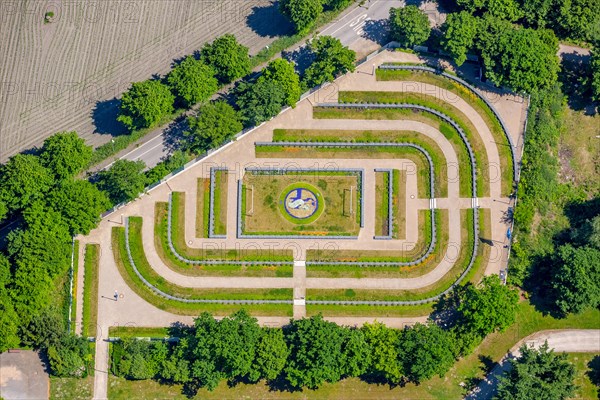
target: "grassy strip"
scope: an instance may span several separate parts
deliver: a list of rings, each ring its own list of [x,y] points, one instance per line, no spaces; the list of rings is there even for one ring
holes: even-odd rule
[[[208,216],[208,212],[205,208],[206,203],[207,194],[209,190],[209,180],[205,178],[198,178],[197,183],[197,190],[196,213],[196,228],[195,230],[197,238],[203,238],[207,237],[208,222],[207,221]]]
[[[410,290],[385,291],[371,290],[356,290],[352,292],[345,292],[344,290],[330,289],[307,289],[307,300],[347,300],[370,299],[401,301],[410,301],[421,300],[433,297],[441,293],[447,289],[456,281],[466,268],[472,254],[474,234],[473,227],[473,219],[474,213],[472,209],[462,210],[461,221],[466,221],[466,226],[461,225],[462,246],[459,255],[450,270],[445,274],[443,278],[432,284],[422,288]],[[477,258],[483,258],[483,251],[482,246],[478,247]],[[472,268],[482,268],[484,263],[479,261]],[[480,272],[474,271],[475,276]],[[463,283],[469,282],[465,279]]]
[[[481,254],[475,260],[471,269],[464,279],[464,282],[469,282],[478,283],[482,278],[487,267],[487,262],[490,261],[491,253],[491,246],[481,239],[486,239],[491,240],[492,234],[491,229],[492,225],[491,214],[491,210],[480,208],[479,211],[479,221],[480,235],[477,239],[479,242],[478,254]]]
[[[418,150],[410,147],[376,148],[378,147],[365,149],[357,148],[309,148],[281,146],[261,146],[255,148],[257,158],[350,158],[354,159],[393,158],[403,158],[411,161],[416,165],[418,197],[423,198],[430,198],[430,192],[429,163],[423,154]],[[444,160],[443,154],[439,153],[435,156],[434,152],[430,152],[434,166],[436,197],[447,197],[447,183],[445,170],[439,160]]]
[[[513,174],[513,162],[508,141],[500,123],[493,112],[484,101],[464,86],[441,75],[428,72],[422,72],[406,70],[389,70],[377,69],[376,74],[377,80],[386,81],[398,80],[407,81],[416,81],[431,84],[449,91],[457,95],[473,108],[482,118],[490,130],[496,142],[500,158],[502,178],[502,193],[506,196],[512,192]]]
[[[291,249],[287,250],[267,249],[257,249],[253,246],[247,249],[225,249],[217,246],[202,248],[194,248],[188,247],[185,241],[185,193],[181,192],[173,192],[172,197],[172,237],[173,245],[178,253],[182,256],[190,260],[198,261],[207,260],[225,260],[248,261],[293,261],[293,252]],[[164,218],[160,218],[161,228],[155,227],[155,234],[160,233],[162,243],[161,247],[168,249],[167,234],[167,217],[168,213],[164,213]]]
[[[205,311],[218,315],[228,315],[240,309],[245,309],[253,315],[269,315],[292,316],[292,306],[285,304],[269,304],[245,305],[198,303],[189,303],[168,299],[158,295],[141,280],[135,272],[127,257],[124,227],[114,227],[112,231],[112,245],[115,262],[121,275],[129,287],[138,295],[147,302],[162,310],[179,315],[196,315]],[[229,289],[225,292],[221,289],[202,290],[202,298],[227,298],[231,299],[252,297],[263,298],[264,291],[252,292]],[[142,268],[144,272],[140,271],[137,263],[138,270],[146,279],[150,278],[152,283],[156,285],[155,279],[164,281],[164,279],[156,274],[148,264],[142,249],[140,255],[141,236],[137,235],[136,257],[144,256]],[[291,299],[292,289],[277,289],[271,295]],[[196,295],[200,294],[201,289],[179,288],[185,291],[190,291]],[[165,285],[160,285],[163,289]]]
[[[93,398],[94,378],[92,373],[93,369],[86,378],[75,378],[61,377],[61,378],[50,375],[49,384],[49,399],[62,400],[66,399],[71,400],[88,400]]]
[[[421,93],[395,92],[340,91],[339,96],[340,103],[355,103],[359,102],[382,103],[407,103],[419,105],[431,108],[442,112],[455,121],[463,130],[473,149],[474,156],[477,164],[477,176],[488,177],[488,179],[481,179],[478,185],[478,197],[484,197],[489,196],[489,173],[485,169],[489,166],[486,150],[483,141],[474,125],[463,112],[446,101],[437,98],[433,96]]]
[[[325,277],[372,278],[391,278],[395,279],[400,278],[404,279],[422,276],[435,269],[443,258],[448,250],[449,243],[448,230],[449,221],[447,210],[439,210],[436,214],[436,222],[438,235],[436,247],[430,256],[421,263],[414,266],[406,266],[396,267],[390,266],[364,267],[349,265],[317,265],[319,266],[309,265],[307,268],[307,277]],[[379,251],[381,261],[388,261],[391,259],[383,257],[386,251]],[[386,253],[394,254],[393,250]]]
[[[100,254],[100,246],[97,244],[87,244],[85,248],[84,263],[84,282],[83,303],[82,336],[87,337],[95,337],[97,333],[98,294],[98,281]]]
[[[343,305],[326,305],[308,304],[306,308],[307,317],[321,313],[326,317],[341,317],[346,316],[367,317],[371,316],[376,317],[417,317],[431,314],[433,310],[432,304],[426,304],[410,306],[380,306],[358,305],[351,306]]]
[[[75,240],[73,247],[73,261],[72,282],[73,284],[71,294],[72,301],[70,319],[70,328],[71,332],[75,332],[76,325],[77,319],[77,297],[78,292],[77,287],[77,282],[79,262],[79,252],[80,244],[79,240]]]
[[[376,179],[375,194],[376,199],[375,212],[375,235],[380,236],[385,236],[389,235],[388,228],[389,204],[388,200],[391,195],[388,189],[390,176],[390,172],[376,172],[375,175]]]
[[[476,384],[486,375],[491,363],[498,362],[505,353],[521,339],[536,331],[547,329],[590,328],[597,329],[600,312],[596,310],[590,310],[558,320],[542,314],[527,302],[522,302],[519,306],[516,323],[503,332],[490,335],[475,350],[470,356],[460,359],[444,377],[435,377],[418,385],[411,383],[391,387],[387,385],[376,385],[357,378],[349,378],[333,384],[325,383],[317,390],[292,392],[282,391],[273,392],[273,387],[263,382],[256,384],[239,383],[233,386],[223,380],[212,393],[205,389],[200,389],[195,399],[228,399],[239,398],[300,400],[308,397],[322,399],[350,399],[368,396],[356,394],[367,393],[369,398],[384,399],[463,399],[470,385]],[[109,376],[109,398],[117,400],[129,400],[133,397],[161,399],[187,399],[182,393],[182,385],[162,385],[153,380],[135,381]],[[363,312],[351,313],[359,307],[349,309],[349,314],[340,313],[342,306],[330,307],[320,309],[310,305],[306,311],[312,315],[321,312],[328,316],[338,315],[343,316],[365,316]],[[396,310],[392,307],[379,307],[386,316],[406,316],[401,309]],[[581,370],[577,375],[577,384],[585,372]],[[586,397],[582,394],[579,398],[594,399],[593,395]],[[426,311],[417,315],[425,315],[430,313]],[[586,383],[579,383],[586,388]]]
[[[168,243],[168,229],[167,225],[168,211],[168,203],[157,202],[155,205],[155,219],[154,242],[157,253],[167,267],[181,274],[191,276],[216,276],[279,277],[291,277],[293,274],[293,265],[287,265],[277,266],[275,265],[263,265],[251,266],[220,264],[222,265],[206,264],[189,264],[181,260],[172,253]],[[174,223],[173,231],[184,229],[177,223],[177,230]]]
[[[228,182],[228,172],[224,170],[217,170],[215,173],[215,180],[214,207],[214,234],[219,235],[225,235],[227,232],[227,204]]]
[[[109,337],[130,338],[141,337],[162,338],[171,336],[169,335],[170,328],[166,327],[147,327],[125,326],[110,326],[109,329]]]
[[[392,173],[392,189],[393,193],[392,206],[394,210],[393,238],[402,240],[406,238],[406,170],[393,170]]]
[[[143,242],[141,233],[142,225],[142,219],[139,217],[130,217],[129,222],[130,236],[129,241],[131,254],[136,267],[140,273],[145,279],[162,292],[178,297],[191,300],[196,299],[212,299],[216,300],[221,299],[233,300],[240,299],[261,300],[265,299],[282,300],[287,300],[292,298],[292,289],[285,288],[279,289],[203,289],[183,287],[174,284],[165,280],[163,277],[156,273],[147,260],[143,247]]]
[[[568,361],[574,365],[576,370],[574,382],[577,387],[573,399],[600,399],[600,387],[591,381],[588,371],[592,372],[588,365],[598,354],[588,353],[567,353],[568,357]]]
[[[428,209],[424,210],[418,210],[418,232],[422,233],[413,247],[409,250],[400,250],[396,251],[386,250],[345,250],[341,251],[335,250],[311,249],[307,249],[307,260],[318,261],[384,261],[411,262],[423,254],[428,248],[431,242],[432,233],[430,221],[431,219],[431,210]],[[435,221],[437,229],[437,245],[430,258],[437,254],[445,242],[447,245],[448,219],[447,210],[437,210],[435,214]],[[309,269],[327,268],[331,272],[341,273],[346,267],[358,269],[355,271],[361,271],[366,267],[336,266],[310,266]],[[390,268],[397,273],[399,267],[371,267],[378,270],[383,270]]]
[[[411,131],[363,130],[321,130],[299,129],[275,129],[273,133],[273,141],[322,142],[356,142],[360,143],[393,142],[407,142],[420,145],[430,153],[435,164],[446,166],[447,161],[437,143],[432,139],[418,132]],[[460,167],[457,172],[459,177],[460,193],[461,197],[472,197],[471,172],[472,168],[466,147],[459,136],[451,125],[433,115],[425,113],[418,120],[440,131],[448,140],[452,146],[457,157]],[[445,189],[448,179],[447,174],[447,168],[442,168],[440,179],[446,184],[442,186],[441,197],[447,197]],[[477,176],[478,182],[484,178]]]

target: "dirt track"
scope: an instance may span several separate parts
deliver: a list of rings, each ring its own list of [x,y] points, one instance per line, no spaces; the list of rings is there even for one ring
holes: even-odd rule
[[[164,74],[169,70],[172,61],[200,49],[204,43],[226,33],[232,33],[254,53],[288,30],[289,26],[282,18],[271,0],[147,0],[121,1],[105,0],[35,1],[21,0],[1,3],[0,8],[0,138],[0,163],[19,151],[38,145],[48,136],[60,130],[76,130],[89,144],[98,145],[106,142],[121,129],[113,121],[116,114],[116,100],[131,82],[150,78],[154,74]],[[44,16],[49,10],[56,14],[52,23],[44,24]]]

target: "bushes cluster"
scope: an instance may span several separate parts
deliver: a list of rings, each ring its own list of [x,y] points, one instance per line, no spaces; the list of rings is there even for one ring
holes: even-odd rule
[[[196,319],[193,327],[177,328],[172,334],[180,339],[172,343],[126,340],[113,344],[111,368],[113,374],[129,379],[156,379],[164,382],[184,384],[186,389],[203,387],[213,391],[221,381],[254,383],[264,379],[274,386],[296,388],[318,388],[326,382],[336,382],[347,377],[360,377],[370,382],[384,382],[395,385],[411,382],[420,383],[437,375],[442,376],[450,369],[457,358],[466,354],[488,333],[505,328],[514,321],[517,301],[516,293],[500,283],[497,277],[487,278],[479,288],[469,284],[445,300],[443,307],[455,313],[450,319],[457,322],[444,329],[432,321],[399,330],[388,327],[380,323],[366,324],[360,328],[344,327],[324,320],[320,315],[292,321],[284,328],[261,328],[255,319],[242,310],[222,320],[216,320],[206,312]],[[469,346],[465,345],[462,335],[470,337]]]

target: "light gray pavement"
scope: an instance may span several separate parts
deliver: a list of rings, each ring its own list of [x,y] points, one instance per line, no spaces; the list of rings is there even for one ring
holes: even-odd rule
[[[547,341],[550,348],[556,352],[579,353],[585,352],[592,353],[600,353],[600,329],[591,329],[589,330],[550,330],[537,332],[519,341],[478,386],[475,390],[468,395],[465,399],[472,400],[484,400],[491,399],[494,395],[498,384],[499,378],[502,374],[510,369],[510,359],[518,358],[520,354],[519,348],[524,344],[535,348],[539,348]]]
[[[448,163],[457,161],[456,154],[448,141],[435,129],[413,121],[312,120],[311,104],[324,101],[331,89],[324,88],[293,109],[289,109],[276,118],[220,150],[142,197],[105,218],[89,236],[82,238],[82,248],[89,242],[101,243],[101,264],[99,282],[99,307],[98,324],[100,328],[97,349],[97,369],[95,398],[106,398],[106,375],[101,372],[107,369],[107,344],[101,340],[107,338],[107,326],[131,324],[142,326],[164,326],[176,321],[191,323],[191,317],[175,315],[158,309],[142,300],[125,284],[116,267],[111,248],[111,228],[121,223],[123,217],[140,215],[144,220],[142,234],[148,259],[155,270],[168,281],[188,287],[249,287],[292,287],[298,295],[307,288],[407,289],[424,287],[439,280],[453,266],[450,257],[445,257],[434,270],[418,278],[404,279],[330,279],[302,277],[301,270],[296,268],[294,278],[257,278],[191,277],[179,275],[163,264],[156,252],[153,238],[154,202],[168,200],[170,191],[186,191],[186,239],[194,247],[207,245],[208,240],[195,238],[195,224],[197,177],[207,177],[211,166],[226,166],[230,171],[229,178],[234,182],[243,176],[244,167],[261,165],[282,166],[293,164],[301,167],[311,162],[315,168],[323,168],[332,162],[340,166],[362,167],[366,171],[400,162],[404,160],[353,160],[256,159],[252,150],[254,141],[269,141],[274,128],[400,130],[414,130],[436,140]],[[385,52],[363,66],[360,71],[337,80],[336,85],[350,88],[348,80],[367,90],[385,90],[383,86],[376,82],[374,76],[365,73],[381,62],[402,60],[404,53]],[[471,199],[459,199],[458,182],[450,182],[448,199],[437,199],[439,207],[448,207],[450,220],[449,239],[460,245],[460,209],[470,207]],[[499,181],[491,183],[491,197],[479,199],[479,205],[492,209],[492,241],[502,244],[506,228],[500,221],[508,206],[500,196]],[[407,234],[407,241],[415,239],[416,210],[428,207],[428,201],[417,197],[416,177],[409,175],[407,185]],[[373,232],[363,233],[357,240],[343,240],[334,242],[341,249],[367,248],[372,249],[395,249],[403,241],[373,241]],[[467,104],[458,104],[461,109],[482,132],[489,160],[498,160],[498,154],[482,121]],[[496,274],[506,260],[501,250],[488,263],[486,274]],[[228,239],[211,241],[222,246],[242,245],[243,241],[235,238],[231,228],[233,218],[228,218]],[[426,317],[414,319],[400,318],[389,319],[379,318],[389,324],[402,324],[423,321]],[[259,318],[262,324],[271,325],[284,324],[287,318]],[[236,203],[236,192],[229,190],[228,215]],[[298,245],[302,250],[324,242],[309,240]],[[351,325],[364,320],[359,318],[335,319]],[[115,289],[124,296],[117,302],[111,299]],[[367,197],[365,207],[371,215],[374,209]],[[403,164],[394,164],[398,168],[410,168],[405,159]],[[293,315],[304,315],[299,307]],[[412,193],[416,199],[409,198]]]
[[[40,400],[49,398],[49,378],[38,352],[29,350],[23,350],[16,352],[8,352],[0,353],[0,398],[7,400]]]

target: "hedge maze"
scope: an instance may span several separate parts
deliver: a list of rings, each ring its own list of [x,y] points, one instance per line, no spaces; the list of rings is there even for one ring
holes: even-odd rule
[[[208,159],[205,167],[191,168],[167,191],[161,192],[162,201],[155,201],[153,218],[146,220],[132,214],[123,227],[113,227],[114,258],[126,280],[149,303],[174,313],[187,314],[203,309],[225,314],[234,307],[244,307],[256,315],[302,316],[319,312],[332,316],[411,316],[428,314],[432,302],[467,281],[478,281],[491,263],[495,233],[504,228],[491,215],[497,215],[500,201],[513,194],[518,173],[514,144],[505,124],[493,105],[472,86],[454,75],[426,67],[379,62],[373,59],[374,73],[340,78],[340,92],[326,102],[304,101]],[[412,88],[403,92],[403,82],[417,83],[456,95],[460,102],[447,101]],[[160,271],[188,278],[189,288],[166,280]],[[146,233],[155,235],[153,241],[141,240]],[[499,179],[493,178],[493,166],[500,171]]]

